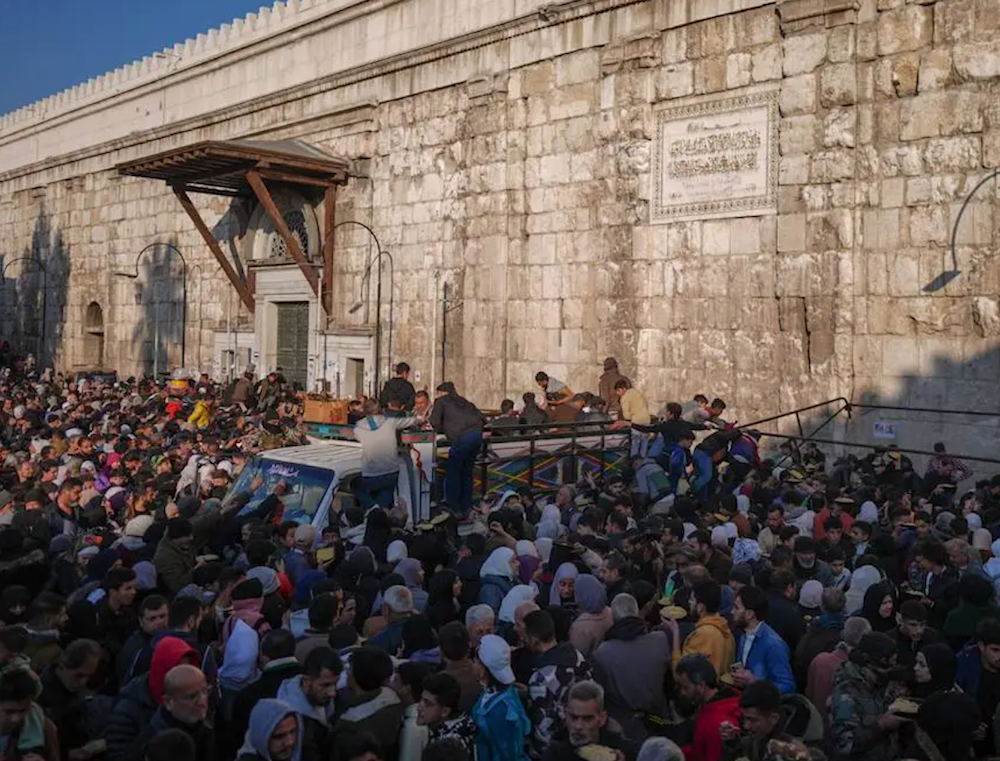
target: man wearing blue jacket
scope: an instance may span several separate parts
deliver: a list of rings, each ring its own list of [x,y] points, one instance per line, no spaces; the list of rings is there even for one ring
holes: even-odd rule
[[[766,679],[774,683],[782,694],[790,694],[797,691],[792,671],[789,647],[777,633],[764,622],[768,612],[768,598],[760,588],[747,586],[743,588],[735,600],[732,611],[733,625],[740,630],[736,644],[736,663],[733,674],[734,683],[741,688],[755,681]]]

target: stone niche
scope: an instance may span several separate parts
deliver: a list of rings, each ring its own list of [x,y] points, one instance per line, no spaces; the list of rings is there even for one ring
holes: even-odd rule
[[[650,215],[650,223],[664,223],[711,218],[767,215],[777,212],[778,164],[778,89],[769,87],[726,92],[723,96],[699,97],[676,101],[656,110]]]

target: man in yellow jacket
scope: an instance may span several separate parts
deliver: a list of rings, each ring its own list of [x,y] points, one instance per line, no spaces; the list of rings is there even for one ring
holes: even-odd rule
[[[702,654],[710,660],[718,675],[727,673],[735,658],[735,640],[727,622],[718,612],[721,602],[721,586],[713,580],[704,580],[698,582],[693,586],[688,607],[692,618],[696,618],[695,628],[681,644],[677,621],[671,618],[666,622],[671,634],[673,646],[673,662],[675,666],[682,657],[694,653]]]

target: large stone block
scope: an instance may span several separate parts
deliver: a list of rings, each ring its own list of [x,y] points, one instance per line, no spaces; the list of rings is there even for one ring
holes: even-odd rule
[[[933,8],[915,5],[908,5],[879,15],[877,23],[878,51],[880,55],[891,55],[902,52],[918,50],[931,44],[933,37]]]
[[[784,51],[783,62],[784,73],[786,77],[795,76],[812,72],[825,60],[827,52],[827,34],[822,33],[796,35],[786,38],[783,42]]]
[[[655,89],[657,100],[666,100],[690,95],[694,93],[694,65],[691,61],[662,66],[655,82]]]
[[[833,64],[824,67],[820,73],[820,103],[825,108],[854,104],[857,98],[856,66],[852,64]]]
[[[992,79],[1000,76],[1000,40],[995,40],[991,42],[969,43],[954,46],[954,67],[957,74],[965,80]]]
[[[958,136],[960,137],[941,138],[929,140],[924,155],[924,162],[929,172],[940,173],[970,170],[980,168],[982,164],[980,138],[973,136]]]
[[[811,114],[816,110],[817,98],[816,76],[811,73],[783,79],[779,101],[779,108],[783,116],[791,116],[799,114]]]
[[[934,7],[935,20],[934,29],[935,42],[942,46],[960,42],[979,41],[987,42],[996,40],[996,32],[1000,25],[1000,4],[993,0],[963,0],[959,2],[938,2]]]
[[[782,78],[782,56],[780,44],[776,43],[761,48],[754,52],[752,58],[752,77],[754,82],[764,82]]]
[[[921,93],[944,88],[947,84],[952,71],[952,55],[949,49],[936,48],[922,54],[919,73],[918,89]]]
[[[902,102],[900,112],[900,139],[907,141],[952,134],[978,132],[982,130],[983,122],[980,95],[976,92],[956,90],[928,92]]]

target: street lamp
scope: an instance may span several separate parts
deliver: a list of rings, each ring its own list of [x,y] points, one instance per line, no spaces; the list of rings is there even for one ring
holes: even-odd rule
[[[31,256],[21,256],[13,259],[5,263],[0,273],[0,280],[5,279],[7,269],[14,263],[24,261],[32,263],[43,273],[41,319],[38,359],[39,366],[43,365],[43,355],[45,348],[46,331],[47,321],[47,269],[38,258]]]
[[[162,247],[177,255],[182,265],[182,324],[180,344],[181,344],[181,366],[186,368],[186,330],[187,308],[187,265],[185,257],[177,247],[168,243],[157,242],[149,245],[142,249],[136,257],[134,266],[135,272],[119,272],[113,273],[119,277],[129,278],[136,281],[135,286],[134,298],[137,305],[142,305],[142,284],[138,282],[139,274],[139,263],[142,257],[148,250],[158,247]],[[159,378],[159,313],[155,297],[155,287],[154,290],[154,378]]]
[[[394,260],[388,251],[383,250],[377,236],[369,226],[356,220],[346,220],[333,226],[333,230],[346,225],[356,225],[366,230],[375,242],[376,252],[369,260],[363,275],[361,290],[358,298],[353,302],[348,311],[353,315],[365,305],[362,296],[370,279],[372,267],[378,263],[376,274],[376,314],[375,337],[375,392],[378,393],[381,373],[381,315],[382,293],[382,271],[381,260],[384,256],[388,260],[390,269],[389,282],[390,293],[389,298],[390,310],[389,319],[388,356],[391,363],[392,355],[394,308],[393,296],[394,292]]]

